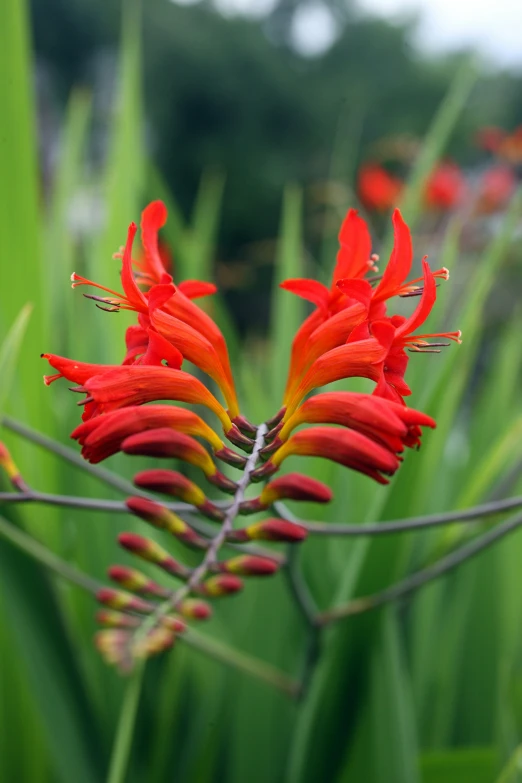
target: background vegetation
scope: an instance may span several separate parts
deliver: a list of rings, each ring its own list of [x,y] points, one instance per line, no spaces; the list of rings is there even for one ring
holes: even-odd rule
[[[115,498],[123,494],[13,432],[13,418],[64,443],[80,415],[66,388],[43,389],[40,353],[45,350],[93,361],[120,361],[125,317],[103,314],[67,286],[72,270],[115,284],[119,266],[111,258],[146,199],[164,197],[171,213],[165,235],[176,259],[176,277],[232,280],[213,312],[229,337],[246,415],[259,422],[278,408],[291,335],[305,312],[278,292],[278,280],[303,273],[323,275],[332,263],[336,228],[349,202],[355,166],[376,137],[405,130],[425,137],[403,207],[411,226],[421,226],[419,193],[433,162],[449,148],[474,162],[469,137],[479,123],[520,121],[519,82],[509,75],[483,75],[463,60],[426,63],[408,45],[408,30],[339,12],[339,39],[320,59],[304,60],[292,48],[288,30],[289,7],[280,2],[269,20],[224,19],[204,3],[190,8],[149,0],[142,18],[137,2],[111,5],[78,0],[24,3],[8,0],[0,29],[0,204],[0,330],[5,336],[24,305],[31,302],[0,354],[2,432],[30,485],[49,492]],[[5,538],[0,539],[0,778],[5,781],[105,781],[116,737],[138,705],[127,781],[369,781],[377,783],[517,782],[522,715],[521,531],[405,602],[340,622],[327,633],[305,696],[299,703],[262,681],[180,642],[172,653],[151,662],[130,685],[102,663],[92,645],[94,604],[91,596],[57,578]],[[450,266],[453,278],[441,290],[434,324],[464,330],[465,343],[437,357],[413,356],[409,373],[413,404],[438,419],[419,454],[411,454],[389,489],[330,465],[316,462],[313,474],[333,486],[337,497],[329,510],[311,509],[309,515],[329,521],[362,523],[459,508],[520,491],[522,412],[519,393],[521,316],[517,308],[502,304],[502,319],[489,317],[502,275],[519,287],[521,199],[515,199],[484,244],[462,251],[460,221],[452,220],[436,238],[436,266]],[[300,550],[304,572],[320,609],[377,591],[498,522],[485,522],[413,534],[357,539],[312,537]],[[223,603],[204,631],[210,643],[216,639],[299,677],[310,633],[281,574]],[[141,525],[131,518],[52,507],[5,505],[0,522],[28,532],[74,566],[100,580],[117,555],[116,533]],[[137,465],[113,457],[111,471],[127,478]]]

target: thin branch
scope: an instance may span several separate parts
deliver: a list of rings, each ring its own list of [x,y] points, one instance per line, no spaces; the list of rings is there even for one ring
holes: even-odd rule
[[[125,494],[135,494],[136,490],[130,482],[97,465],[92,465],[82,458],[80,454],[68,447],[63,445],[8,416],[3,416],[1,420],[2,425],[13,432],[58,456],[95,477],[106,484]]]
[[[419,530],[461,522],[472,522],[480,518],[491,516],[522,507],[522,496],[490,502],[466,509],[390,521],[372,524],[345,524],[314,522],[309,522],[299,518],[291,512],[283,502],[274,503],[277,512],[284,518],[297,523],[304,527],[312,534],[351,536],[363,536],[386,535],[408,531]]]
[[[285,570],[285,574],[290,591],[307,625],[313,627],[315,626],[315,619],[317,612],[317,606],[303,576],[298,559],[299,557],[298,547],[293,544],[289,544],[287,548],[287,567]]]
[[[152,612],[145,619],[133,635],[131,650],[140,643],[159,621],[181,602],[206,576],[217,559],[217,555],[228,534],[232,530],[234,521],[239,512],[241,504],[244,500],[245,492],[250,482],[252,473],[255,469],[259,453],[263,446],[267,428],[266,424],[261,424],[257,430],[253,449],[246,462],[242,476],[238,483],[232,502],[226,511],[224,519],[218,532],[212,540],[199,566],[195,568],[190,577],[173,595],[163,602]]]
[[[12,492],[0,492],[0,503],[36,503],[93,511],[103,511],[115,513],[130,513],[125,503],[121,501],[102,499],[94,499],[82,497],[45,493],[34,490],[18,493]],[[185,503],[176,503],[162,502],[162,505],[175,512],[181,513],[186,512],[194,512],[194,507]]]
[[[89,511],[101,511],[113,513],[130,513],[125,503],[120,501],[101,499],[94,499],[82,497],[43,493],[30,489],[25,492],[0,492],[0,506],[4,503],[38,503]],[[161,504],[174,512],[185,514],[184,518],[190,519],[190,525],[199,532],[210,538],[215,535],[215,526],[196,517],[189,516],[197,510],[189,504],[166,502]],[[250,544],[236,544],[227,541],[227,546],[248,553],[272,558],[282,565],[286,562],[286,558],[280,553],[258,545]]]
[[[212,658],[228,665],[239,669],[271,684],[289,695],[295,696],[299,690],[299,684],[293,681],[289,676],[261,660],[212,639],[192,628],[187,628],[185,632],[178,636],[178,640],[184,641],[189,645],[200,650]],[[104,585],[68,563],[50,551],[35,539],[0,516],[0,534],[21,550],[61,578],[95,595]]]
[[[53,571],[64,579],[94,594],[104,585],[69,564],[32,537],[0,516],[0,535],[6,539],[47,568]]]
[[[293,698],[297,698],[301,689],[300,683],[294,680],[290,676],[269,664],[231,648],[200,632],[190,626],[179,638],[192,647],[199,650],[212,658],[232,667],[243,671],[276,687]]]
[[[358,598],[348,603],[322,612],[315,618],[320,625],[326,625],[334,621],[375,609],[405,596],[415,591],[472,558],[490,546],[522,525],[522,513],[504,522],[443,558],[432,565],[419,571],[391,586],[373,595]]]

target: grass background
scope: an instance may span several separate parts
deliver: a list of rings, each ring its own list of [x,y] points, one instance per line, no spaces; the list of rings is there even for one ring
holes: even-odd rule
[[[96,782],[107,779],[117,729],[137,699],[137,716],[129,765],[123,779],[131,781],[247,781],[414,783],[514,783],[522,778],[518,767],[522,725],[522,535],[519,531],[457,572],[429,586],[406,603],[342,622],[328,631],[306,698],[297,705],[269,686],[179,643],[171,654],[149,662],[140,681],[127,682],[103,664],[93,647],[94,603],[91,597],[57,579],[7,541],[0,540],[0,780]],[[125,316],[109,316],[69,289],[68,277],[73,270],[111,286],[117,282],[118,264],[111,257],[146,200],[162,197],[170,209],[165,236],[175,253],[177,278],[210,278],[224,185],[222,175],[204,173],[190,220],[186,222],[146,155],[140,94],[140,23],[138,3],[126,3],[122,26],[119,84],[109,153],[101,181],[106,218],[102,230],[79,241],[70,230],[69,211],[76,192],[90,183],[85,163],[90,124],[90,97],[80,91],[71,96],[51,198],[43,201],[38,170],[31,55],[25,2],[7,0],[0,29],[0,204],[0,332],[5,336],[18,316],[1,355],[0,410],[64,442],[80,415],[66,387],[43,388],[40,352],[47,350],[92,361],[121,361]],[[488,329],[487,306],[506,267],[519,282],[520,250],[514,235],[522,217],[522,204],[517,197],[486,248],[462,253],[458,221],[448,224],[434,264],[452,269],[429,326],[463,329],[464,343],[437,357],[413,356],[408,374],[413,404],[437,418],[438,430],[426,434],[421,452],[407,455],[404,466],[387,489],[328,463],[307,460],[308,472],[332,485],[336,498],[328,510],[306,509],[312,519],[361,523],[458,508],[520,491],[518,467],[522,458],[522,408],[520,400],[521,316],[516,310],[494,329]],[[228,338],[245,414],[260,422],[279,408],[292,334],[305,313],[301,302],[278,291],[278,280],[310,273],[310,262],[302,246],[302,198],[299,186],[290,184],[283,195],[269,339],[262,345],[241,341],[219,297],[212,310]],[[447,551],[497,520],[479,524],[376,539],[310,538],[300,551],[304,573],[321,608],[375,591]],[[306,630],[281,575],[222,603],[204,633],[299,675]],[[101,580],[109,563],[121,560],[115,541],[120,529],[140,529],[140,522],[126,518],[50,507],[2,507],[2,515],[78,567]],[[2,433],[29,482],[40,490],[90,496],[122,497],[93,478],[6,430]],[[464,65],[431,124],[402,209],[414,230],[419,220],[421,186],[434,161],[441,155],[473,84],[474,68]],[[111,469],[130,477],[137,461],[113,458]]]

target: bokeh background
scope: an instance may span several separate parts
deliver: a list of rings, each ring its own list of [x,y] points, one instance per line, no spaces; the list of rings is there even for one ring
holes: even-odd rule
[[[362,523],[461,508],[521,492],[522,435],[520,310],[522,205],[514,192],[487,210],[477,208],[477,183],[497,158],[476,141],[484,126],[499,126],[511,135],[522,122],[522,50],[517,39],[522,13],[516,2],[477,3],[471,11],[436,0],[418,6],[373,0],[357,5],[346,0],[194,3],[82,0],[5,0],[0,31],[0,331],[3,339],[26,303],[33,305],[25,331],[23,314],[0,354],[2,434],[29,483],[42,491],[121,499],[114,489],[13,431],[20,422],[65,444],[80,415],[66,387],[43,388],[43,350],[97,362],[122,361],[125,315],[108,315],[68,287],[73,270],[114,287],[119,267],[112,257],[146,201],[163,197],[170,210],[164,240],[174,259],[176,277],[215,280],[221,290],[211,309],[228,338],[246,415],[260,422],[279,408],[291,338],[307,308],[278,289],[280,279],[305,275],[326,279],[334,263],[338,228],[348,206],[361,206],[372,227],[376,249],[385,260],[389,249],[389,209],[374,211],[359,202],[358,173],[363,163],[376,160],[407,183],[399,202],[414,231],[417,264],[427,251],[434,266],[452,269],[429,326],[464,331],[464,343],[438,356],[413,356],[408,376],[413,402],[439,421],[418,454],[411,454],[388,489],[318,460],[308,471],[335,488],[332,508],[298,509],[314,520]],[[269,685],[180,642],[171,654],[149,662],[136,691],[101,661],[93,645],[95,601],[0,537],[0,779],[30,781],[162,781],[440,783],[512,783],[519,781],[522,732],[522,534],[518,533],[404,603],[340,623],[326,635],[306,696],[298,705]],[[313,538],[300,549],[304,574],[321,609],[375,591],[446,554],[499,521],[493,520],[429,533],[357,540]],[[309,636],[281,575],[217,606],[216,617],[203,630],[210,638],[266,661],[298,678]],[[65,560],[100,580],[119,555],[115,536],[123,529],[145,532],[137,519],[41,506],[1,505],[1,519],[24,530]],[[455,160],[467,186],[466,197],[446,209],[427,209],[425,185],[439,160]],[[138,709],[130,758],[121,777],[108,778],[117,730],[137,693]],[[107,467],[128,479],[141,465],[115,456]],[[515,188],[522,158],[516,148],[508,162]]]

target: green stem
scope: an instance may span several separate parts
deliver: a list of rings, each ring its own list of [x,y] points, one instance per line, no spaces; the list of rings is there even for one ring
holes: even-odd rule
[[[411,575],[382,591],[369,596],[361,597],[323,612],[316,617],[316,621],[321,625],[326,625],[341,619],[375,609],[405,596],[415,591],[472,558],[502,538],[519,528],[522,524],[522,513],[500,524],[483,535],[439,560],[430,566]]]
[[[514,751],[508,762],[497,779],[495,783],[516,783],[516,778],[515,777],[516,773],[522,771],[522,745],[519,745]]]
[[[285,673],[265,662],[229,647],[203,634],[191,627],[186,629],[182,637],[184,642],[195,649],[199,650],[212,658],[236,669],[249,674],[275,687],[293,698],[297,698],[301,690],[300,684]]]
[[[478,519],[506,512],[522,506],[522,496],[513,497],[479,505],[466,509],[371,524],[351,524],[312,522],[300,519],[290,511],[284,503],[280,502],[275,503],[274,507],[281,517],[305,527],[312,534],[336,536],[363,536],[386,535],[430,528],[460,522],[472,522]]]
[[[1,424],[8,429],[26,439],[55,454],[65,460],[95,477],[106,484],[125,494],[135,494],[136,490],[130,482],[97,465],[93,465],[84,460],[81,455],[72,449],[63,445],[8,416],[2,416]]]
[[[107,783],[125,783],[131,753],[133,737],[142,685],[145,666],[145,661],[139,661],[127,683],[111,757]]]
[[[95,594],[103,585],[72,566],[53,553],[49,549],[27,534],[0,516],[0,535],[47,568],[53,571],[64,579],[90,592]]]

